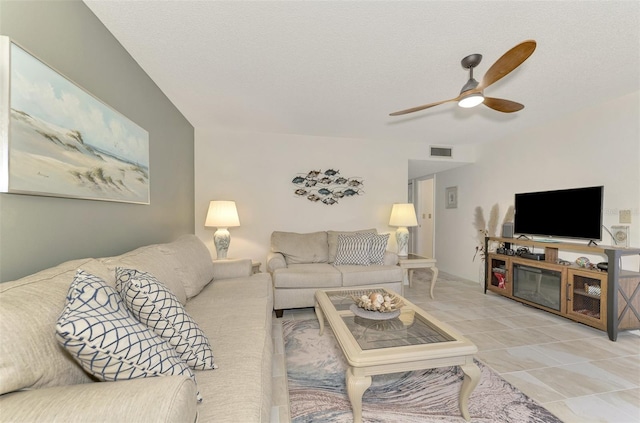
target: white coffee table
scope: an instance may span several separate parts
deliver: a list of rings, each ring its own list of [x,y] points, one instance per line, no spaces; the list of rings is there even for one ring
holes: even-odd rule
[[[407,300],[401,297],[405,304],[399,317],[384,321],[365,319],[354,315],[348,308],[354,303],[352,295],[359,296],[373,292],[400,296],[384,289],[366,289],[362,290],[318,290],[315,295],[316,302],[315,309],[320,326],[320,336],[324,331],[325,318],[333,331],[349,366],[346,372],[347,393],[352,404],[354,423],[362,422],[362,396],[371,384],[373,375],[377,375],[450,366],[460,366],[464,374],[459,400],[461,414],[468,422],[470,418],[468,410],[468,398],[480,380],[480,371],[473,359],[473,355],[478,351],[476,346],[449,326],[441,322]]]
[[[438,270],[436,266],[437,260],[434,258],[425,257],[414,254],[408,254],[408,256],[398,258],[398,265],[403,269],[405,281],[403,283],[408,279],[409,286],[412,286],[412,278],[413,270],[421,268],[430,268],[432,272],[432,277],[430,291],[430,295],[433,300],[434,296],[434,288],[438,274]]]

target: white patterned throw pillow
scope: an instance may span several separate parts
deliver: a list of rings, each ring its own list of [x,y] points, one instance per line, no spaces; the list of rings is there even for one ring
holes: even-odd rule
[[[373,235],[372,233],[354,233],[352,234],[339,234],[338,238],[336,256],[334,263],[336,265],[357,265],[370,266],[370,248]]]
[[[132,269],[118,268],[116,270],[116,288],[132,315],[174,347],[180,357],[191,369],[202,370],[213,369],[217,368],[208,338],[184,308],[176,296],[151,274]]]
[[[372,236],[369,254],[370,264],[384,265],[384,257],[386,250],[389,237],[389,234],[384,234],[380,235],[376,234]]]
[[[56,324],[56,336],[58,341],[86,371],[103,381],[113,381],[146,377],[177,375],[189,376],[195,382],[195,376],[189,367],[180,359],[172,346],[130,315],[117,291],[99,278],[78,269],[68,293],[66,305]],[[197,397],[198,401],[203,400],[198,392]]]

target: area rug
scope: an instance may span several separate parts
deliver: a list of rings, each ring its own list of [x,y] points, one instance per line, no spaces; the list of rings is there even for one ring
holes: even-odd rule
[[[308,422],[353,422],[353,416],[345,385],[345,372],[347,364],[330,328],[326,328],[323,336],[319,336],[319,325],[317,320],[291,320],[282,322],[285,347],[291,421],[295,423]],[[394,422],[411,423],[444,423],[465,422],[459,411],[459,393],[463,378],[463,372],[457,366],[435,369],[373,376],[372,384],[363,397],[363,421],[370,423]],[[563,423],[559,419],[506,381],[484,364],[477,362],[481,372],[481,380],[469,399],[469,410],[472,422],[501,423]]]

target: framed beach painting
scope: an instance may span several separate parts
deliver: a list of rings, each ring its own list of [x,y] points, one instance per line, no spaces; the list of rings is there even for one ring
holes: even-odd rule
[[[146,204],[150,203],[149,146],[149,133],[32,55],[7,37],[0,35],[0,192]]]

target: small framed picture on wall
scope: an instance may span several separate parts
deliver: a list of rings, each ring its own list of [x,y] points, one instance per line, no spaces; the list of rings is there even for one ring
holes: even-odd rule
[[[452,186],[454,187],[447,187],[446,190],[446,208],[448,209],[457,208],[458,202],[457,186]]]

